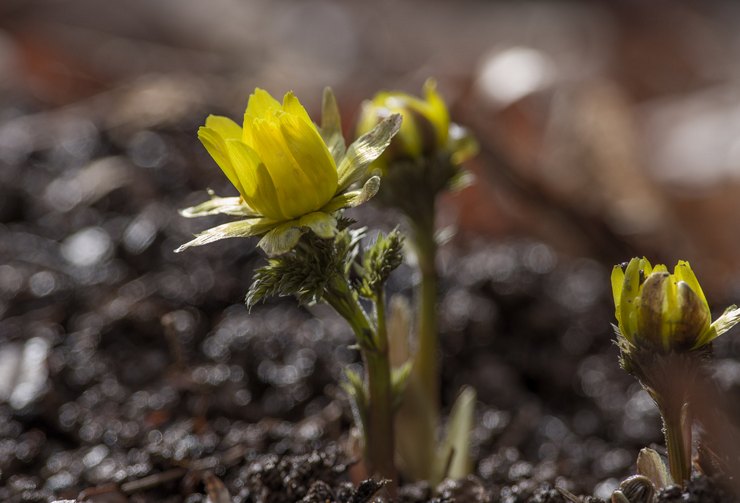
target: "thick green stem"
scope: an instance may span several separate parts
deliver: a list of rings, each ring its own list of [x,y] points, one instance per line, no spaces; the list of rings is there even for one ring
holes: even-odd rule
[[[669,408],[663,412],[664,433],[668,455],[669,469],[671,476],[676,484],[683,486],[690,479],[691,471],[691,430],[690,421],[688,417],[688,405],[678,408]]]
[[[368,398],[366,446],[367,457],[373,470],[383,477],[396,482],[396,474],[394,462],[394,440],[390,365],[387,354],[368,351],[364,355],[366,361],[369,398]]]
[[[417,293],[416,342],[416,351],[414,355],[412,372],[408,381],[403,402],[397,416],[399,451],[406,472],[412,479],[427,480],[433,485],[441,481],[442,468],[438,459],[438,443],[437,432],[440,422],[439,359],[439,346],[437,328],[437,285],[435,227],[434,222],[434,196],[416,205],[414,215],[408,214],[411,227],[411,243],[416,253],[420,276]]]
[[[388,355],[388,344],[383,309],[375,311],[383,317],[378,324],[378,329],[374,330],[365,312],[353,295],[345,278],[337,277],[325,297],[326,301],[349,323],[355,333],[366,366],[367,384],[367,409],[362,413],[365,419],[364,430],[365,436],[364,440],[366,461],[370,471],[384,478],[391,480],[394,486],[397,482],[397,476],[394,461],[394,442],[391,373]]]
[[[389,344],[386,320],[385,301],[385,297],[384,292],[381,287],[380,291],[376,292],[374,301],[376,324],[375,343],[375,347],[378,352],[388,355]]]
[[[435,227],[434,222],[434,205],[430,209],[431,214],[414,226],[414,241],[420,273],[420,279],[418,299],[418,344],[414,364],[414,373],[425,395],[426,400],[431,410],[438,414],[440,403],[438,357],[439,359],[439,345],[437,323],[437,285]]]

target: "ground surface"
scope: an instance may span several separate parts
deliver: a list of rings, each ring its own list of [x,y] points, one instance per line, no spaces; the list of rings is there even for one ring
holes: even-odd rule
[[[350,424],[346,402],[338,386],[343,367],[358,361],[347,326],[324,308],[300,309],[290,300],[275,301],[248,311],[241,303],[254,267],[264,260],[249,240],[230,240],[175,256],[171,250],[216,220],[186,221],[175,210],[204,199],[206,185],[225,193],[228,188],[193,137],[197,120],[143,131],[102,130],[86,119],[63,116],[53,126],[66,133],[65,141],[49,146],[5,150],[0,182],[0,501],[35,502],[82,497],[98,502],[365,502],[384,492],[371,482],[353,486],[343,447]],[[561,258],[548,245],[524,239],[501,243],[463,243],[446,247],[441,254],[442,288],[439,313],[444,347],[443,378],[445,403],[449,405],[462,384],[475,386],[479,399],[474,439],[475,475],[464,481],[446,481],[434,491],[421,483],[402,486],[398,499],[405,502],[450,501],[564,502],[568,493],[607,497],[621,479],[633,472],[637,450],[660,440],[659,417],[647,395],[618,368],[609,325],[612,316],[607,267],[590,259]],[[725,501],[715,487],[700,478],[691,493],[667,492],[661,501]],[[412,267],[403,265],[389,285],[392,292],[411,295]],[[393,217],[373,209],[355,216],[385,226]],[[734,386],[732,371],[726,387]]]

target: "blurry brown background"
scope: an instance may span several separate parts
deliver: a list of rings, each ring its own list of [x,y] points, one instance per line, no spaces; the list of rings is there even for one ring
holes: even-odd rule
[[[146,444],[152,430],[172,431],[178,442],[191,430],[177,422],[195,416],[212,417],[219,433],[239,431],[238,418],[255,424],[267,416],[302,420],[329,406],[326,383],[340,380],[342,367],[355,361],[343,323],[275,303],[247,312],[241,302],[255,266],[264,260],[249,240],[229,240],[177,256],[171,251],[195,233],[223,220],[185,220],[175,210],[204,200],[206,186],[225,196],[235,192],[197,140],[195,132],[209,112],[239,118],[255,85],[279,95],[292,88],[317,119],[322,87],[334,87],[349,138],[360,102],[384,87],[418,93],[426,77],[436,77],[455,121],[472,129],[482,152],[469,166],[478,184],[443,200],[439,222],[458,228],[457,239],[439,255],[447,288],[440,297],[440,315],[445,337],[447,398],[463,384],[476,383],[482,405],[480,475],[490,480],[498,449],[518,445],[524,459],[566,459],[557,469],[588,490],[607,478],[598,494],[607,495],[631,468],[637,449],[661,440],[657,414],[647,394],[619,370],[608,324],[613,314],[607,278],[612,265],[642,253],[655,261],[690,260],[716,311],[740,297],[740,3],[655,1],[503,2],[172,0],[0,0],[0,439],[0,471],[41,473],[47,491],[70,491],[109,482],[120,467],[137,466],[127,448]],[[740,339],[734,334],[717,341],[718,376],[724,387],[740,394]],[[78,461],[104,442],[118,464],[86,467]],[[402,266],[391,288],[409,292],[411,267]],[[368,221],[393,219],[367,204]],[[339,414],[327,428],[329,438],[341,431]],[[102,439],[112,423],[121,431]]]
[[[435,75],[457,121],[473,129],[483,148],[473,167],[480,184],[450,199],[447,221],[458,222],[465,237],[532,233],[551,242],[561,251],[590,254],[607,261],[619,261],[637,253],[669,261],[687,257],[715,295],[739,294],[740,236],[738,229],[740,162],[740,31],[740,5],[733,2],[457,2],[381,1],[377,2],[213,0],[55,1],[4,0],[0,5],[0,166],[20,162],[27,152],[69,141],[89,128],[137,131],[216,111],[238,118],[251,89],[259,85],[278,95],[292,88],[316,114],[321,88],[330,84],[339,95],[348,135],[359,102],[383,87],[417,92],[426,77]],[[69,125],[69,116],[83,121],[82,131]]]

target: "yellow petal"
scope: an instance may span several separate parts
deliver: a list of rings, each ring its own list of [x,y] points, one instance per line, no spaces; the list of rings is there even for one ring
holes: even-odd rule
[[[625,275],[621,265],[614,265],[611,275],[611,283],[613,296],[615,307],[615,314],[618,324],[621,324],[621,315],[620,308],[621,296],[624,285],[624,281]]]
[[[412,157],[418,157],[422,154],[423,148],[423,142],[420,128],[424,123],[423,117],[416,117],[408,106],[403,108],[391,108],[392,113],[400,113],[403,118],[399,132],[396,137],[403,145],[402,149],[405,154]],[[435,135],[432,131],[429,136]]]
[[[226,117],[213,115],[208,115],[205,126],[215,130],[224,140],[229,139],[240,139],[242,136],[242,128],[232,120]]]
[[[279,118],[280,128],[289,150],[299,167],[312,185],[306,189],[315,192],[320,202],[319,208],[333,197],[337,189],[338,183],[338,176],[335,161],[317,130],[313,125],[295,116],[285,114]]]
[[[674,275],[678,280],[683,281],[690,287],[706,307],[709,310],[709,306],[704,293],[690,265],[687,261],[679,260],[674,269]]]
[[[642,270],[642,281],[650,274],[652,273],[654,269],[653,268],[650,262],[644,257],[642,257],[639,261],[640,267],[639,265],[641,272]]]
[[[273,116],[282,110],[281,104],[266,91],[257,87],[253,94],[250,96],[244,117],[243,128],[243,140],[248,146],[253,146],[253,121],[258,118],[265,119]]]
[[[313,125],[313,123],[310,117],[305,109],[293,92],[289,92],[285,94],[282,107],[285,112],[295,116],[303,120],[308,124]]]
[[[623,334],[630,342],[634,343],[634,338],[637,328],[637,309],[636,300],[639,294],[641,282],[641,267],[645,259],[632,258],[624,272],[624,281],[619,304],[621,327]]]
[[[428,117],[430,121],[434,124],[437,136],[438,145],[445,146],[447,142],[450,124],[450,119],[447,107],[444,101],[436,90],[436,81],[431,78],[424,83],[424,92],[427,103]]]
[[[245,114],[250,115],[253,117],[262,117],[281,110],[281,104],[266,91],[260,88],[256,88],[253,94],[250,96]]]
[[[203,126],[198,129],[198,137],[206,149],[233,185],[235,186],[243,197],[245,192],[230,158],[228,149],[224,139],[214,128]]]
[[[276,220],[283,220],[287,218],[281,208],[274,184],[268,171],[256,153],[249,146],[238,140],[228,140],[226,144],[236,172],[244,189],[243,196],[246,202],[253,208],[266,217]]]
[[[293,156],[283,135],[279,124],[275,121],[256,119],[253,123],[253,147],[259,154],[268,171],[276,189],[277,196],[283,212],[287,218],[295,218],[319,209],[327,201],[322,201],[317,193],[312,190],[313,185]]]

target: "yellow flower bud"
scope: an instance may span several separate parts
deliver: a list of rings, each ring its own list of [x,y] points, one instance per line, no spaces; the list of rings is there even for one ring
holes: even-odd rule
[[[364,102],[357,125],[357,134],[361,135],[372,129],[379,121],[396,112],[404,118],[399,132],[392,142],[390,147],[379,161],[384,164],[393,159],[405,158],[416,159],[433,153],[446,147],[449,139],[450,119],[446,105],[436,90],[436,82],[430,78],[424,85],[425,100],[402,92],[380,92],[372,100]]]
[[[614,266],[611,278],[617,322],[620,334],[633,346],[661,352],[694,350],[704,346],[736,324],[740,319],[740,311],[734,305],[712,324],[711,313],[705,296],[688,262],[679,260],[671,275],[662,263],[653,267],[646,258],[634,258],[625,266]]]

